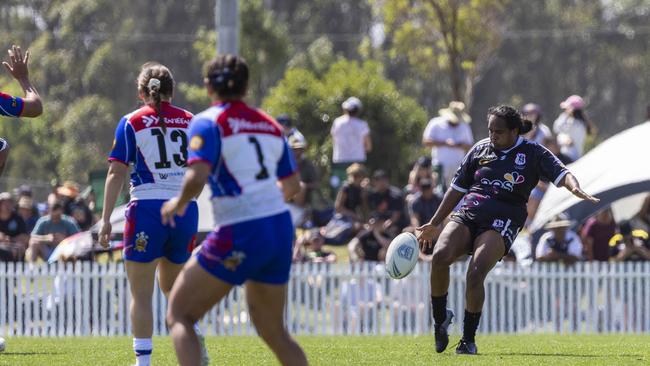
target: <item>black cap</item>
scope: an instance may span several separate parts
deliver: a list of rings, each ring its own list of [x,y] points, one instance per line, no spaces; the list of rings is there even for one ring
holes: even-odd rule
[[[387,172],[381,169],[377,169],[373,174],[373,179],[384,179],[388,178],[388,176]]]
[[[416,163],[418,166],[423,167],[430,167],[432,164],[431,158],[430,157],[422,156],[420,157],[419,157]]]

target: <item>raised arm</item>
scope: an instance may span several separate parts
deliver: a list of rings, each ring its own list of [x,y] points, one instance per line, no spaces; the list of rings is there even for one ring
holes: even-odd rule
[[[3,62],[3,65],[7,70],[19,83],[25,94],[23,101],[23,109],[20,116],[29,117],[36,117],[42,114],[43,108],[40,96],[35,88],[30,82],[28,72],[29,50],[25,53],[24,58],[20,47],[15,45],[8,51],[9,55],[9,62]]]

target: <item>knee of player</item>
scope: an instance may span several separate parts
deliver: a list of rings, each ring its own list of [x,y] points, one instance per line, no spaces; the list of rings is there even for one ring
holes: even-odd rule
[[[453,263],[456,258],[453,257],[448,251],[444,250],[434,250],[434,252],[432,256],[432,266],[437,267],[445,267],[449,266]]]
[[[467,287],[483,286],[484,281],[487,276],[488,271],[484,270],[479,266],[470,266],[467,271],[466,282]]]

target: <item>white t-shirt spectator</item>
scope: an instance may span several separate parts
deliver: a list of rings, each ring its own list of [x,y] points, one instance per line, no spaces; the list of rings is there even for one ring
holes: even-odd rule
[[[450,124],[446,117],[436,117],[430,120],[423,133],[423,139],[438,142],[443,142],[450,140],[457,144],[463,144],[472,145],[474,141],[472,132],[469,124],[462,122],[456,125]],[[460,147],[434,146],[431,153],[433,163],[442,165],[445,184],[448,186],[467,151]]]
[[[573,230],[567,230],[565,236],[563,248],[556,248],[555,249],[569,254],[578,258],[582,258],[583,246],[579,237]],[[554,234],[552,230],[542,235],[536,248],[536,257],[538,258],[547,255],[555,248],[555,244]]]
[[[358,118],[347,115],[343,115],[335,119],[330,132],[333,139],[333,157],[332,161],[335,163],[366,162],[366,153],[364,145],[364,139],[370,132],[367,122]]]
[[[572,117],[565,113],[561,113],[558,118],[554,122],[552,131],[558,135],[557,142],[560,147],[562,153],[563,153],[575,161],[582,156],[587,133],[586,123],[583,121]],[[567,135],[571,140],[566,139]]]

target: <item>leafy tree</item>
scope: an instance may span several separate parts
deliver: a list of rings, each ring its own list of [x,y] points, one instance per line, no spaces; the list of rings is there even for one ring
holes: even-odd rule
[[[387,169],[395,182],[404,182],[412,163],[422,151],[419,143],[420,135],[426,121],[426,114],[416,101],[399,93],[394,84],[383,76],[384,72],[382,65],[373,61],[359,62],[347,60],[339,60],[330,66],[328,70],[320,77],[311,71],[304,68],[294,68],[287,70],[285,76],[265,99],[263,105],[265,109],[274,115],[286,113],[295,119],[297,128],[305,135],[309,143],[308,152],[312,159],[327,169],[331,155],[331,139],[329,133],[333,120],[341,113],[340,105],[348,97],[352,95],[359,97],[365,105],[361,117],[368,121],[371,131],[371,137],[375,147],[368,157],[368,164],[371,169]]]
[[[499,48],[503,31],[503,9],[508,0],[387,0],[379,2],[383,4],[383,12],[387,33],[390,39],[389,54],[391,58],[405,57],[409,65],[420,74],[430,74],[439,71],[445,72],[449,79],[450,97],[456,100],[471,102],[472,87],[493,59],[495,51]]]

